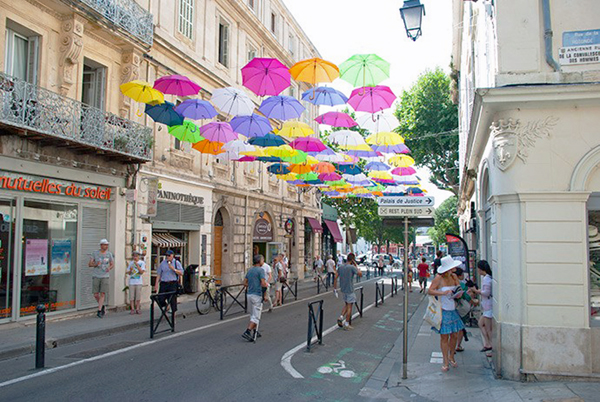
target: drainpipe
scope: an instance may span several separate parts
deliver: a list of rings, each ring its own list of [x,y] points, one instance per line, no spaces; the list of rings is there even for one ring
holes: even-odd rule
[[[553,46],[552,41],[553,37],[553,33],[551,25],[550,0],[542,0],[542,6],[544,22],[544,32],[545,52],[545,56],[547,64],[553,68],[553,70],[559,72],[560,70],[560,66],[556,61],[553,56]]]

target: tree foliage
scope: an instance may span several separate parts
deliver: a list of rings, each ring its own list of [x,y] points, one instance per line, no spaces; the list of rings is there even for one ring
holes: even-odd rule
[[[456,196],[452,196],[444,201],[436,210],[434,213],[434,227],[429,229],[428,234],[436,246],[446,242],[445,235],[447,233],[452,233],[459,234],[459,228],[457,214],[457,207],[458,199]]]
[[[458,107],[453,103],[451,95],[451,78],[439,68],[435,70],[425,72],[409,90],[403,92],[400,104],[395,113],[400,123],[397,131],[405,137],[407,146],[411,149],[413,157],[418,165],[426,167],[431,171],[430,181],[440,189],[448,190],[457,195],[459,183],[458,158],[459,139],[458,134]]]

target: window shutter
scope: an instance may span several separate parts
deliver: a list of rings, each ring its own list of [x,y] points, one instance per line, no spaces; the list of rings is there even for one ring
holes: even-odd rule
[[[82,207],[81,238],[81,248],[78,257],[78,267],[77,276],[79,284],[78,309],[93,307],[97,305],[92,292],[92,269],[88,267],[91,252],[99,249],[99,241],[104,238],[108,238],[108,210],[102,208]]]
[[[223,56],[224,61],[223,66],[224,64],[227,68],[229,65],[228,60],[229,32],[229,28],[227,25],[223,25],[224,32],[223,39],[223,52],[224,58]]]
[[[95,91],[94,95],[95,97],[95,107],[96,107],[104,111],[105,109],[106,73],[106,68],[97,68],[96,70],[94,87]]]
[[[28,82],[35,85],[38,83],[39,47],[39,36],[33,36],[28,38],[28,42],[27,77]]]

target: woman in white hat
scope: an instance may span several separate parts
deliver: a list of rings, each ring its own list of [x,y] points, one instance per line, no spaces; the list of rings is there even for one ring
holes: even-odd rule
[[[441,335],[440,341],[443,358],[442,372],[448,371],[450,365],[455,368],[458,366],[454,357],[459,332],[464,329],[464,325],[459,315],[456,310],[456,304],[455,299],[461,297],[463,293],[458,278],[452,271],[462,263],[454,259],[450,256],[446,256],[441,259],[441,264],[438,269],[436,277],[433,280],[428,292],[429,295],[438,297],[442,306],[442,323],[439,331],[435,330]]]

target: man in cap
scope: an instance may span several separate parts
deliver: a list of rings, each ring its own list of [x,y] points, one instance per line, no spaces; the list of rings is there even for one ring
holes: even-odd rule
[[[253,256],[253,266],[247,272],[244,280],[244,284],[247,288],[247,294],[248,308],[250,311],[250,321],[245,332],[241,336],[248,341],[256,341],[254,340],[261,335],[258,332],[258,325],[261,317],[263,296],[262,295],[262,288],[267,288],[267,283],[265,279],[265,272],[262,267],[265,258],[259,254]]]
[[[94,297],[98,303],[98,309],[97,316],[102,319],[105,314],[105,300],[109,285],[110,272],[114,267],[114,258],[112,254],[108,249],[109,243],[107,239],[102,239],[99,244],[101,249],[92,252],[88,266],[93,268],[92,275],[92,290]]]
[[[157,274],[155,288],[155,293],[163,293],[177,291],[179,280],[179,278],[183,276],[184,271],[180,262],[174,258],[174,252],[171,250],[167,250],[165,254],[166,256],[157,269]],[[177,295],[174,295],[171,299],[170,306],[173,312],[177,312]],[[166,297],[161,297],[158,301],[163,307],[166,303]]]

